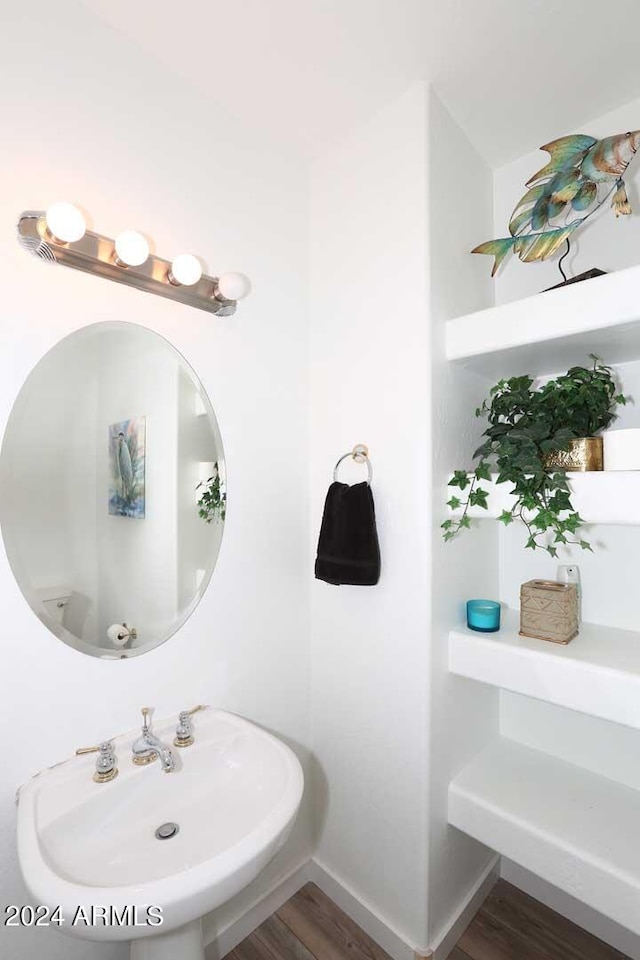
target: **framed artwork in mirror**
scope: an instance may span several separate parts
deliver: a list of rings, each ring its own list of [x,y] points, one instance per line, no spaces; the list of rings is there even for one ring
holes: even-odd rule
[[[146,417],[140,416],[109,425],[109,476],[108,511],[110,515],[140,519],[144,519],[146,496],[145,484],[146,436]]]

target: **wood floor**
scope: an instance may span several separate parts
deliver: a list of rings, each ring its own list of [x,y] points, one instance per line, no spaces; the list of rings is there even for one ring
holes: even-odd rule
[[[512,885],[499,880],[480,910],[462,936],[449,960],[629,960],[626,956],[609,946]]]
[[[501,879],[496,885],[450,955],[448,960],[629,960],[625,956]],[[228,955],[226,960],[391,960],[382,949],[313,884],[309,883]]]

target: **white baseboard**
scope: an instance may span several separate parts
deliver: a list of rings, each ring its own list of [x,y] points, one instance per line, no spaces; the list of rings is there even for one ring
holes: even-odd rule
[[[327,867],[315,859],[309,863],[309,880],[313,882],[378,944],[395,960],[415,960],[416,948],[408,943],[399,932],[392,928],[370,905],[365,902]]]
[[[328,868],[318,861],[310,860],[294,870],[265,895],[254,903],[238,918],[230,922],[218,932],[215,941],[206,946],[206,960],[220,960],[259,926],[309,881],[313,882],[395,960],[445,960],[489,893],[498,875],[589,932],[633,960],[640,960],[640,937],[511,861],[496,857],[478,879],[454,916],[428,949],[416,947],[409,942]]]
[[[232,950],[255,930],[309,881],[309,860],[289,874],[270,891],[250,905],[241,916],[231,921],[216,933],[215,940],[205,945],[206,960],[219,960]]]
[[[640,960],[640,937],[575,898],[511,861],[503,858],[501,866],[501,877],[510,883],[578,925],[633,960]]]
[[[395,960],[445,960],[486,897],[497,878],[499,860],[496,856],[476,882],[446,928],[430,948],[421,948],[410,943],[354,891],[321,862],[311,860],[294,870],[265,895],[250,905],[241,916],[231,921],[217,932],[214,941],[206,945],[206,960],[219,960],[232,950],[308,882],[313,882],[378,944]],[[635,960],[640,960],[640,956],[630,955]]]
[[[433,960],[446,960],[460,938],[462,934],[484,902],[498,878],[500,874],[500,856],[495,856],[473,886],[456,912],[449,920],[445,929],[438,934],[431,946]]]
[[[427,947],[421,947],[411,944],[370,906],[325,866],[315,859],[309,864],[309,879],[314,882],[377,943],[395,960],[445,960],[485,899],[499,876],[499,857],[496,856],[477,880],[447,926],[434,943]]]

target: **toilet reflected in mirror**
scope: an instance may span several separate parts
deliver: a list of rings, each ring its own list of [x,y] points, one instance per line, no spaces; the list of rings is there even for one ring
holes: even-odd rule
[[[167,341],[150,330],[129,322],[97,323],[74,332],[51,349],[29,375],[11,411],[0,458],[0,524],[12,570],[32,610],[54,635],[79,651],[107,658],[126,658],[147,651],[168,639],[190,615],[206,589],[218,556],[226,509],[226,478],[220,433],[209,399],[193,370]],[[124,642],[111,640],[110,627],[125,623],[136,626]],[[208,465],[210,477],[202,474],[203,463]]]

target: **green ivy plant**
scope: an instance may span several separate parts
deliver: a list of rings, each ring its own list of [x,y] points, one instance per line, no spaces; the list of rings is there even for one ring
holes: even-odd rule
[[[223,490],[220,477],[218,463],[214,463],[214,475],[210,477],[205,481],[198,483],[196,489],[202,488],[202,492],[198,500],[199,515],[206,523],[210,524],[214,519],[218,518],[224,521],[226,516],[226,491]]]
[[[615,407],[628,401],[617,389],[611,369],[591,354],[592,367],[573,367],[565,374],[534,390],[532,377],[525,376],[502,379],[491,389],[489,396],[476,411],[476,417],[486,417],[489,425],[483,434],[485,440],[472,457],[479,462],[473,471],[456,470],[448,484],[462,491],[448,499],[448,506],[461,514],[442,523],[444,540],[450,540],[462,530],[470,527],[469,508],[473,506],[488,509],[488,491],[481,482],[491,480],[491,470],[497,471],[497,483],[513,483],[514,507],[500,514],[499,519],[506,526],[520,519],[528,531],[527,548],[544,550],[556,558],[559,545],[578,544],[582,549],[591,550],[589,542],[581,537],[579,531],[584,521],[574,509],[565,472],[555,468],[550,472],[544,465],[549,454],[568,449],[569,439],[593,436],[609,426],[616,417]]]

